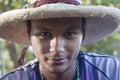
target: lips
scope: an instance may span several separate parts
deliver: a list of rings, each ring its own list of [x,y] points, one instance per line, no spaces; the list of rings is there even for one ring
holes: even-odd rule
[[[67,58],[65,57],[57,57],[51,58],[53,57],[49,58],[48,57],[47,62],[50,64],[62,64],[66,62],[67,60]]]

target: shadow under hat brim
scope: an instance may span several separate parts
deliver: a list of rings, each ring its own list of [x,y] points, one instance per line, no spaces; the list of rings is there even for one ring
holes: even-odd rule
[[[116,8],[103,6],[77,6],[69,4],[60,3],[57,3],[53,4],[46,4],[40,7],[35,8],[21,9],[13,10],[5,12],[1,14],[0,15],[0,37],[6,40],[20,44],[27,45],[31,45],[31,43],[28,36],[27,31],[26,20],[31,20],[53,18],[73,17],[85,17],[86,19],[86,33],[84,41],[83,40],[82,45],[87,45],[95,42],[98,41],[107,36],[117,29],[119,27],[120,23],[120,10]]]

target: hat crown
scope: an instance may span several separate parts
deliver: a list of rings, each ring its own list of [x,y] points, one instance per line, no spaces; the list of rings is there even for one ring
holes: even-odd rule
[[[42,0],[30,0],[30,4],[35,3],[37,1],[44,1]],[[80,3],[81,5],[82,3],[82,1],[80,0],[74,0],[72,1],[76,1]],[[60,0],[62,1],[64,0]]]
[[[30,4],[25,7],[26,8],[33,8],[38,7],[45,4],[56,3],[64,3],[76,5],[81,5],[82,4],[81,0],[33,0],[35,1],[31,0]]]
[[[30,4],[35,3],[36,1],[46,1],[46,0],[30,0]],[[79,2],[80,4],[82,4],[82,1],[81,0],[72,0],[72,1],[76,1]],[[70,1],[70,0],[66,0],[66,1]],[[61,1],[63,1],[61,0]],[[57,0],[56,0],[57,1]],[[60,1],[60,0],[59,0]],[[65,0],[64,1],[65,1]]]

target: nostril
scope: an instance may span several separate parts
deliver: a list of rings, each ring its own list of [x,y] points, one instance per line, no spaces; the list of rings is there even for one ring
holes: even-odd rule
[[[55,47],[51,47],[50,50],[50,52],[56,53],[60,53],[64,51],[64,47],[60,46],[61,47],[56,46]]]

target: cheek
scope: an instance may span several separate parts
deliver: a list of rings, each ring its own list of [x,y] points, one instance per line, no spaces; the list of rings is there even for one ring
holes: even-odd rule
[[[65,42],[69,45],[66,45],[71,48],[73,50],[81,49],[80,48],[82,42],[82,38],[80,37],[79,39],[79,37],[75,39],[71,41],[69,41]]]
[[[46,41],[46,43],[41,41],[37,38],[35,37],[31,37],[31,41],[33,49],[35,55],[38,59],[42,59],[43,58],[45,54],[48,49],[48,45]]]
[[[67,45],[67,49],[71,54],[71,56],[76,57],[80,49],[81,44],[82,40],[80,36],[80,39],[78,36],[78,38],[72,41],[69,41],[65,42],[69,45]]]
[[[35,40],[31,39],[31,41],[34,53],[37,58],[39,58],[41,54],[39,53],[41,53],[41,49],[39,45],[39,42]]]
[[[43,41],[38,38],[33,36],[32,38],[31,36],[31,40],[32,44],[34,50],[39,52],[40,53],[45,53],[46,51],[46,49],[47,51],[49,47],[48,42],[49,41]]]

